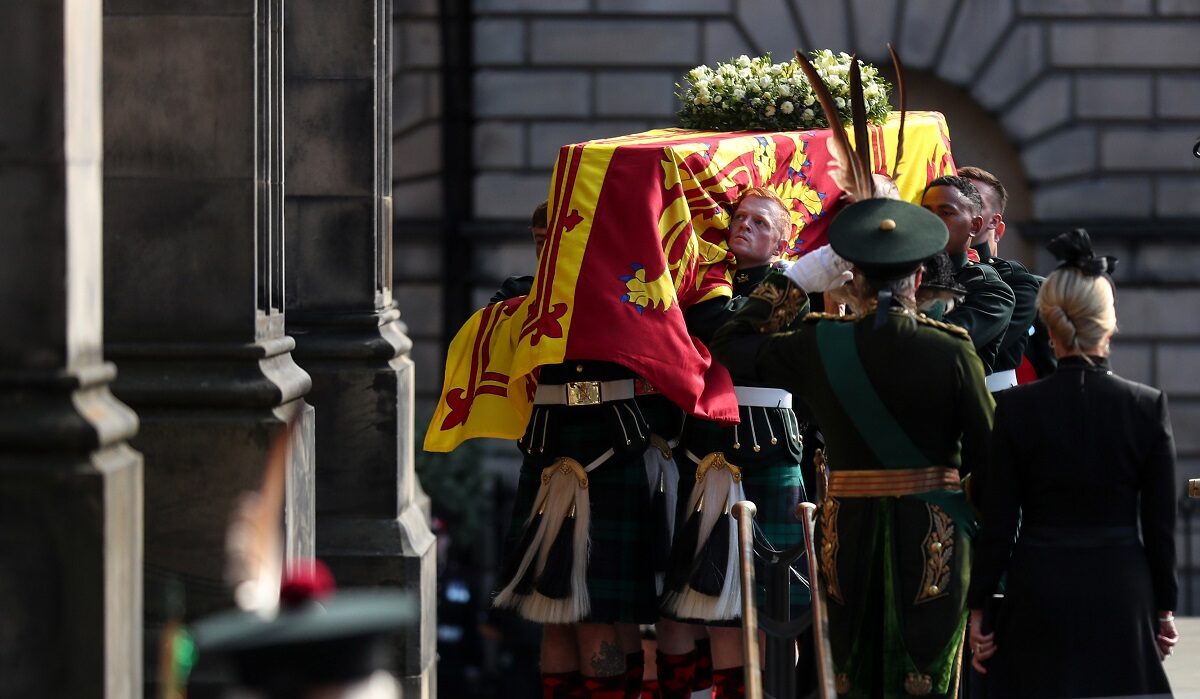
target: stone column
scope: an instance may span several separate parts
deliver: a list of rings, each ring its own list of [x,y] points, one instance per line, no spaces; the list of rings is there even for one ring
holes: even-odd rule
[[[287,557],[310,556],[314,553],[313,410],[303,399],[312,382],[290,357],[295,344],[284,332],[282,165],[282,0],[106,0],[104,21],[105,149],[105,317],[108,327],[106,350],[122,370],[113,391],[139,411],[143,427],[134,443],[146,458],[146,624],[149,632],[163,621],[163,581],[182,580],[189,619],[232,605],[224,577],[226,529],[238,495],[259,486],[270,441],[294,415],[299,418],[286,491],[284,521]]]
[[[140,693],[142,676],[142,457],[125,443],[137,430],[137,416],[108,391],[116,369],[102,359],[101,194],[101,0],[0,3],[0,96],[0,248],[4,253],[0,292],[0,528],[0,696],[127,699]]]
[[[330,565],[341,585],[396,585],[412,591],[422,599],[422,620],[400,643],[396,669],[405,677],[405,697],[432,696],[436,596],[434,539],[416,498],[417,486],[413,466],[413,364],[408,355],[411,345],[392,298],[391,175],[391,0],[288,0],[285,24],[286,119],[287,329],[298,343],[294,355],[314,379],[309,399],[317,409],[316,432],[321,448],[316,461],[317,554]]]

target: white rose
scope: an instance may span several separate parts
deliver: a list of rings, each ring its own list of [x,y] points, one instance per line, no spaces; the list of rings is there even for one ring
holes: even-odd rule
[[[816,99],[814,95],[808,94],[810,95],[806,95],[803,101],[803,105],[807,107],[811,106],[815,103]]]
[[[811,109],[805,109],[802,113],[802,119],[805,121],[811,121],[814,119],[815,115],[814,111]]]
[[[839,110],[845,108],[846,103],[844,99],[838,96],[835,100],[836,105]]]
[[[765,115],[768,117],[773,117],[776,111],[776,107],[772,104],[768,104],[765,110]]]
[[[765,93],[762,95],[763,99],[770,101],[773,101],[774,97],[771,93]]]
[[[737,58],[735,62],[739,67],[747,68],[752,64],[748,56],[743,54]]]
[[[787,97],[792,95],[792,89],[790,85],[786,83],[781,83],[778,87],[778,91],[781,96]]]
[[[766,89],[770,87],[772,83],[772,79],[768,76],[764,76],[759,79],[759,84],[762,88]]]
[[[699,91],[704,91],[708,89],[709,83],[707,80],[701,79],[694,83],[695,89]]]
[[[785,114],[791,114],[794,109],[794,104],[790,101],[784,101],[780,106],[780,110]]]
[[[745,90],[739,88],[735,88],[732,94],[735,99],[740,100],[745,97]]]
[[[744,80],[748,80],[751,76],[751,72],[749,68],[745,67],[738,70],[737,75]]]
[[[724,78],[720,75],[716,75],[711,82],[713,87],[718,88],[722,88],[725,84]]]

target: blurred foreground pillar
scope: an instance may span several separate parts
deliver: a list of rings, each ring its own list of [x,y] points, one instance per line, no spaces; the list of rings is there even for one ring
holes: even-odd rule
[[[140,695],[142,675],[142,457],[125,443],[137,430],[137,417],[108,391],[116,370],[102,358],[101,195],[101,0],[48,0],[0,3],[0,96],[0,249],[4,254],[0,279],[0,527],[0,697],[74,697],[82,699],[127,699]]]
[[[165,583],[182,581],[188,619],[233,605],[224,579],[226,530],[240,494],[258,488],[271,439],[294,416],[297,420],[284,504],[285,555],[290,559],[314,554],[313,409],[303,399],[312,385],[309,376],[292,360],[293,339],[285,335],[283,245],[282,0],[179,0],[109,0],[104,4],[105,290],[106,350],[121,370],[113,391],[137,410],[143,426],[134,444],[146,457],[146,618],[148,649],[164,619]]]

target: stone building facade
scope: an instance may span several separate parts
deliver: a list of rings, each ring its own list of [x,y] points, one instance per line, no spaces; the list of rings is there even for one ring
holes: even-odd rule
[[[397,282],[400,309],[425,320],[414,353],[418,360],[418,415],[428,415],[441,381],[440,361],[448,336],[506,275],[529,272],[534,263],[524,224],[531,208],[546,197],[550,168],[561,144],[672,125],[676,104],[672,89],[688,68],[746,53],[788,57],[796,48],[853,51],[883,67],[890,40],[907,64],[911,104],[947,114],[957,163],[980,165],[998,174],[1013,192],[1005,250],[1045,272],[1051,264],[1038,245],[1046,236],[1079,225],[1089,228],[1101,248],[1122,257],[1114,362],[1117,372],[1170,392],[1182,478],[1200,476],[1200,259],[1200,161],[1191,152],[1200,135],[1200,4],[1189,0],[476,0],[470,3],[469,52],[457,56],[471,65],[467,113],[471,142],[468,164],[454,163],[460,178],[448,178],[436,144],[450,136],[439,125],[438,61],[446,57],[438,7],[431,2],[398,2],[396,95],[404,94],[404,128],[395,135],[396,153],[420,152],[423,156],[396,170],[397,259],[408,258],[412,275]],[[454,223],[446,225],[443,189],[454,188]],[[494,445],[497,464],[512,450]]]

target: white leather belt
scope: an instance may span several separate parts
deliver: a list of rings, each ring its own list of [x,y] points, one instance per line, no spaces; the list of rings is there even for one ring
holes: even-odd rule
[[[792,405],[792,394],[785,390],[775,388],[736,386],[734,388],[739,406],[775,408],[783,408],[790,409]]]
[[[561,384],[539,385],[536,390],[533,404],[542,405],[566,405],[570,406],[593,405],[614,401],[631,399],[635,397],[634,381],[630,379],[607,381],[580,381]]]
[[[1015,368],[990,374],[985,377],[985,384],[988,390],[993,393],[1005,390],[1014,387],[1018,385],[1017,377]]]

